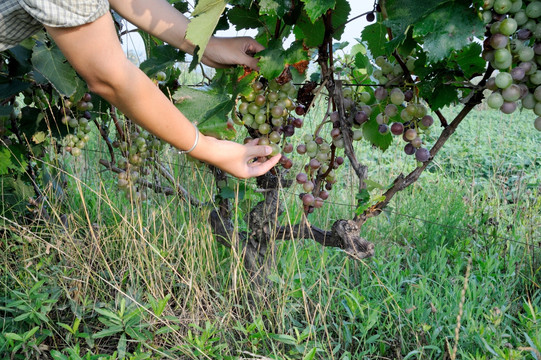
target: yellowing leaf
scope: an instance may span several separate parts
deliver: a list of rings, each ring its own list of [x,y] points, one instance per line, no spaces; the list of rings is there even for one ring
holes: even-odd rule
[[[45,132],[41,131],[39,131],[32,136],[32,140],[37,144],[39,144],[46,140],[47,135],[46,134]]]
[[[209,40],[227,4],[227,1],[221,0],[201,0],[194,10],[192,14],[194,17],[188,26],[186,33],[186,39],[192,42],[198,49],[197,54],[200,59],[205,50]]]

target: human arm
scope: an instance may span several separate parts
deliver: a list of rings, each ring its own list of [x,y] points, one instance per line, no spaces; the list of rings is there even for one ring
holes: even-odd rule
[[[186,31],[189,21],[185,16],[174,8],[165,0],[109,0],[111,7],[123,17],[142,30],[185,52],[193,54],[195,46],[185,38]],[[244,65],[256,70],[258,60],[250,56],[265,48],[251,37],[237,37],[231,38],[211,37],[201,61],[210,66],[217,68],[232,65]]]
[[[141,70],[128,61],[120,45],[110,14],[106,14],[94,22],[73,28],[63,28],[45,27],[74,69],[84,78],[92,92],[96,93],[119,108],[125,115],[155,135],[179,149],[190,149],[195,142],[195,129],[190,123]],[[253,143],[243,145],[233,142],[220,140],[200,134],[199,143],[189,155],[218,167],[240,178],[244,178],[262,175],[275,165],[279,159],[278,155],[264,162],[251,162],[254,158],[263,157],[270,153],[270,146],[258,146]]]

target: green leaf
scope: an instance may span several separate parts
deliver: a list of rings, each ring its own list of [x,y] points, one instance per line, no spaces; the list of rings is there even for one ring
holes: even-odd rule
[[[268,79],[273,79],[277,77],[281,74],[284,69],[285,63],[286,61],[284,51],[281,40],[272,40],[268,45],[266,49],[258,53],[260,56],[259,67],[260,65],[260,71],[263,76]]]
[[[156,46],[151,49],[151,53],[149,58],[140,64],[140,69],[144,72],[150,77],[154,76],[157,72],[162,71],[166,68],[172,66],[178,62],[184,61],[185,57],[185,54],[180,52],[172,46],[168,45],[159,45],[161,46]]]
[[[303,360],[313,360],[315,357],[316,353],[318,349],[317,348],[313,348],[308,354],[307,352],[307,355],[303,357]]]
[[[362,129],[363,133],[363,137],[368,140],[372,144],[384,151],[391,145],[392,141],[392,136],[390,133],[383,135],[378,130],[379,124],[374,119],[370,120],[364,124]],[[375,111],[373,115],[376,113]]]
[[[58,47],[54,46],[50,48],[46,46],[42,43],[38,43],[33,50],[32,59],[32,63],[35,69],[46,78],[61,95],[69,97],[74,94],[80,85],[80,81],[73,68],[68,63]]]
[[[26,89],[30,87],[31,83],[25,82],[15,79],[2,78],[0,82],[0,99],[4,99],[17,94]]]
[[[0,106],[0,117],[5,117],[10,116],[13,110],[13,106],[12,105],[9,105],[5,106]]]
[[[484,71],[486,64],[485,60],[481,56],[482,48],[480,44],[476,43],[472,43],[466,47],[462,51],[455,55],[454,59],[460,68],[463,72],[466,78],[471,79],[475,75]]]
[[[335,7],[336,0],[301,0],[305,4],[304,8],[313,24],[319,18],[328,10]]]
[[[390,27],[395,38],[396,37],[406,32],[408,28],[416,23],[426,15],[435,10],[436,8],[445,3],[456,3],[452,0],[424,0],[421,6],[418,0],[386,0],[385,5],[386,10],[389,16],[387,22],[386,20],[385,25]],[[448,23],[447,19],[444,24]],[[469,4],[471,7],[471,2]]]
[[[435,111],[444,107],[452,104],[458,101],[459,92],[455,87],[451,86],[436,86],[433,90],[432,94],[426,98],[430,105],[432,110]]]
[[[303,13],[300,17],[297,23],[294,28],[294,32],[296,40],[302,40],[306,46],[310,48],[319,46],[323,41],[325,33],[325,27],[323,22],[320,18],[314,23],[311,22],[307,14]]]
[[[368,190],[366,189],[361,189],[359,193],[355,195],[357,200],[358,200],[358,204],[356,209],[355,212],[358,216],[370,207],[370,194]]]
[[[0,175],[5,175],[9,173],[9,170],[13,170],[16,172],[21,173],[25,172],[27,164],[24,154],[19,147],[15,146],[11,146],[8,148],[4,147],[0,149]]]
[[[15,333],[4,333],[3,335],[8,339],[16,341],[21,341],[24,339],[21,336]]]
[[[333,11],[332,16],[332,23],[334,30],[333,35],[333,39],[340,40],[345,28],[344,24],[348,21],[349,15],[351,11],[351,7],[347,0],[336,0],[336,4]]]
[[[118,325],[116,326],[110,327],[106,329],[100,331],[92,335],[94,336],[91,336],[95,339],[97,339],[114,335],[123,331],[123,327],[122,325]]]
[[[227,15],[229,20],[235,27],[237,31],[245,29],[257,28],[263,25],[262,19],[266,18],[260,15],[258,9],[254,6],[249,8],[241,7],[237,6],[228,11]]]
[[[201,57],[205,50],[209,40],[228,2],[224,0],[200,0],[198,3],[192,14],[194,17],[187,27],[186,34],[186,38],[199,48],[194,53],[194,55]]]
[[[414,27],[413,36],[419,41],[424,40],[423,44],[423,48],[427,54],[428,61],[436,62],[442,60],[448,57],[452,51],[457,51],[471,44],[472,37],[479,37],[483,36],[485,26],[479,18],[475,10],[471,8],[471,3],[464,3],[454,2],[437,9],[429,15]]]
[[[297,345],[297,342],[295,338],[289,335],[283,334],[274,334],[270,333],[269,336],[272,339],[280,342],[285,344],[292,345]]]
[[[386,54],[385,50],[385,46],[387,42],[386,36],[387,34],[387,28],[381,23],[377,22],[373,24],[366,26],[362,33],[362,41],[366,43],[367,47],[374,58]]]
[[[259,4],[260,8],[260,15],[266,15],[282,17],[290,10],[292,5],[291,0],[260,0]]]
[[[200,88],[196,89],[187,87],[181,87],[172,95],[176,106],[191,122],[197,122],[199,130],[204,134],[220,138],[230,138],[234,136],[235,132],[227,127],[227,123],[228,115],[234,107],[234,100],[228,96],[210,88]]]

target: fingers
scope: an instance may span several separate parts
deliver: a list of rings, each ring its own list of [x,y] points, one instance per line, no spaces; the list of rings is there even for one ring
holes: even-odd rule
[[[271,169],[277,164],[281,157],[281,156],[282,155],[278,154],[264,162],[258,162],[252,163],[257,165],[255,165],[249,168],[249,177],[255,177],[260,176],[266,173]]]

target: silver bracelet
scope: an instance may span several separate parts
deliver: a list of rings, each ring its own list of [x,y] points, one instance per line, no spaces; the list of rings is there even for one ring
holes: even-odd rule
[[[196,134],[195,140],[193,145],[190,149],[186,150],[183,150],[179,151],[179,154],[187,154],[194,150],[198,143],[199,139],[199,131],[195,123],[191,122],[194,127]]]

